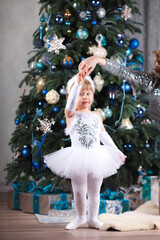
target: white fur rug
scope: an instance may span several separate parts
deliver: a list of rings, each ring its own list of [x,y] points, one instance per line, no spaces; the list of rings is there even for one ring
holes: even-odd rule
[[[139,207],[135,210],[133,211],[129,211],[118,215],[106,213],[99,215],[98,219],[103,222],[104,222],[104,225],[99,229],[104,231],[110,229],[110,228],[121,231],[126,231],[143,230],[156,229],[160,229],[160,217],[157,205],[153,202],[149,201]]]

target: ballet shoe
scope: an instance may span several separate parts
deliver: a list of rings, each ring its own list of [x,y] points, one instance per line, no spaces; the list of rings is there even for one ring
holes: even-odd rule
[[[98,229],[102,227],[104,223],[98,220],[93,220],[95,221],[91,221],[90,220],[89,225],[90,228],[94,228]]]
[[[82,220],[75,220],[77,219],[74,220],[71,222],[67,224],[65,228],[69,230],[73,230],[78,228],[87,223],[86,219]]]

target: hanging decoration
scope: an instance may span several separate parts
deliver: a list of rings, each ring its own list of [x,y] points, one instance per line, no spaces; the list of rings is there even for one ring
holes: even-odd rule
[[[63,22],[63,16],[60,14],[56,14],[55,19],[55,23],[58,24],[62,24]]]
[[[41,77],[37,80],[36,85],[36,87],[37,93],[40,93],[43,89],[45,85],[46,81],[47,80]]]
[[[102,46],[103,37],[102,34],[98,34],[95,39],[98,44],[98,46],[92,45],[94,46],[89,47],[89,51],[88,54],[93,54],[95,56],[105,58],[107,56],[107,52],[105,48],[103,47]]]
[[[17,160],[18,158],[21,154],[20,149],[19,151],[19,147],[17,147],[14,152],[14,156],[12,158],[13,161]]]
[[[122,119],[121,124],[119,127],[119,129],[132,129],[133,127],[133,126],[129,118],[125,118],[127,119]]]
[[[91,5],[94,7],[100,7],[101,5],[101,0],[90,0]]]
[[[40,36],[40,40],[44,39],[43,38],[43,33],[44,29],[43,25],[40,25],[39,28]]]
[[[137,118],[142,118],[144,116],[145,112],[145,108],[139,105],[137,105],[137,109],[135,115]]]
[[[64,85],[63,85],[59,91],[60,95],[64,95],[65,97],[66,93],[66,89]]]
[[[112,113],[113,114],[111,109],[110,109],[108,105],[106,108],[103,108],[103,112],[104,112],[107,119],[112,117]]]
[[[86,21],[91,19],[91,12],[89,10],[83,9],[85,10],[80,10],[78,11],[80,20],[85,22]]]
[[[45,97],[46,101],[50,104],[55,104],[59,101],[60,97],[60,96],[57,91],[56,91],[52,89],[53,90],[51,90],[47,93]]]
[[[116,97],[116,91],[115,91],[113,83],[112,82],[109,88],[108,95],[109,100],[110,98],[110,103],[112,107],[114,102],[114,101]]]
[[[125,151],[128,152],[132,152],[133,150],[133,144],[129,143],[128,144],[124,144],[123,146]]]
[[[87,29],[83,27],[81,27],[77,30],[76,34],[77,38],[81,40],[86,40],[88,38],[89,34]]]
[[[48,48],[48,52],[56,51],[54,52],[57,54],[59,54],[60,50],[59,52],[59,49],[67,49],[65,48],[67,47],[62,44],[65,39],[66,38],[59,38],[59,40],[57,36],[54,32],[53,40],[50,41],[49,39],[46,40],[49,45],[50,43],[50,47]]]
[[[126,93],[130,93],[131,91],[131,85],[127,82],[124,80],[124,84],[121,85],[121,89],[123,92],[123,89]]]
[[[56,124],[55,123],[54,117],[53,119],[52,117],[50,121],[46,118],[43,120],[42,120],[38,118],[36,119],[39,121],[40,125],[40,127],[37,127],[36,130],[43,132],[43,134],[50,132],[53,132],[52,128],[51,130],[52,125]]]
[[[72,57],[66,55],[62,61],[62,66],[65,68],[72,68],[74,64],[74,61]]]
[[[98,71],[98,75],[95,76],[93,80],[94,80],[95,87],[99,93],[102,89],[104,84],[104,79],[102,79],[102,77],[100,73]]]
[[[71,33],[70,25],[71,25],[70,17],[73,15],[71,13],[67,8],[64,14],[65,24],[67,27],[67,33]]]
[[[38,109],[40,109],[44,107],[46,103],[46,100],[44,99],[40,99],[37,101],[37,105]]]
[[[102,118],[103,122],[106,118],[106,116],[104,112],[101,108],[95,108],[94,110],[99,113]]]
[[[121,18],[122,18],[126,21],[130,18],[132,17],[131,10],[132,12],[132,8],[129,8],[128,5],[124,5],[124,6],[121,12]]]
[[[129,46],[131,49],[135,49],[139,47],[139,42],[136,38],[132,38],[129,42]]]
[[[46,70],[46,66],[40,59],[38,63],[36,63],[36,69],[43,71],[45,68]]]
[[[100,7],[96,12],[98,17],[100,18],[104,18],[106,14],[106,10],[104,8]]]
[[[121,47],[124,46],[125,42],[125,34],[124,33],[120,33],[117,35],[117,39],[116,42],[115,42],[117,46]]]
[[[26,146],[28,145],[24,145],[24,146],[21,152],[21,155],[26,158],[30,157],[30,148]]]

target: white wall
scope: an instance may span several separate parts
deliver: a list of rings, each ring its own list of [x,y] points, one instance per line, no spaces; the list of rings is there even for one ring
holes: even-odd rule
[[[32,39],[32,35],[39,25],[40,21],[38,16],[40,5],[37,0],[0,0],[0,72],[0,151],[1,155],[0,164],[0,183],[4,183],[6,173],[4,170],[6,164],[12,161],[12,154],[8,143],[15,128],[14,120],[15,116],[15,111],[18,105],[19,97],[23,93],[23,88],[19,89],[18,85],[25,75],[21,72],[27,69],[27,60],[31,57],[26,54],[33,49]],[[147,37],[140,36],[138,33],[137,37],[140,42],[140,49],[144,51],[145,61],[145,70],[151,71],[153,64],[153,56],[152,51],[158,49],[160,46],[160,20],[159,16],[160,8],[160,0],[136,0],[139,4],[140,11],[142,12],[142,17],[135,18],[140,21],[144,21],[146,24],[144,31]]]
[[[27,70],[27,60],[29,59],[28,52],[33,49],[32,39],[32,35],[39,25],[39,15],[38,17],[40,5],[37,4],[38,0],[0,0],[0,157],[1,155],[0,164],[0,183],[4,183],[6,173],[4,170],[6,164],[12,161],[12,154],[8,143],[15,128],[14,117],[15,119],[15,112],[18,106],[19,96],[23,93],[23,88],[19,90],[18,86],[20,82],[25,76],[21,71]]]

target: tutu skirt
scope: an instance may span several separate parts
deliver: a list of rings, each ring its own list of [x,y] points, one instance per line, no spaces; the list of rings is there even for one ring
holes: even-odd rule
[[[97,177],[101,177],[105,178],[115,174],[117,173],[117,169],[119,169],[121,165],[123,165],[120,158],[120,153],[109,146],[100,145],[96,148],[87,149],[85,148],[79,148],[73,147],[73,146],[62,149],[50,154],[44,156],[44,161],[46,164],[52,171],[53,172],[62,177],[68,178],[72,178],[72,176],[77,176],[87,174],[92,174],[95,178]]]

